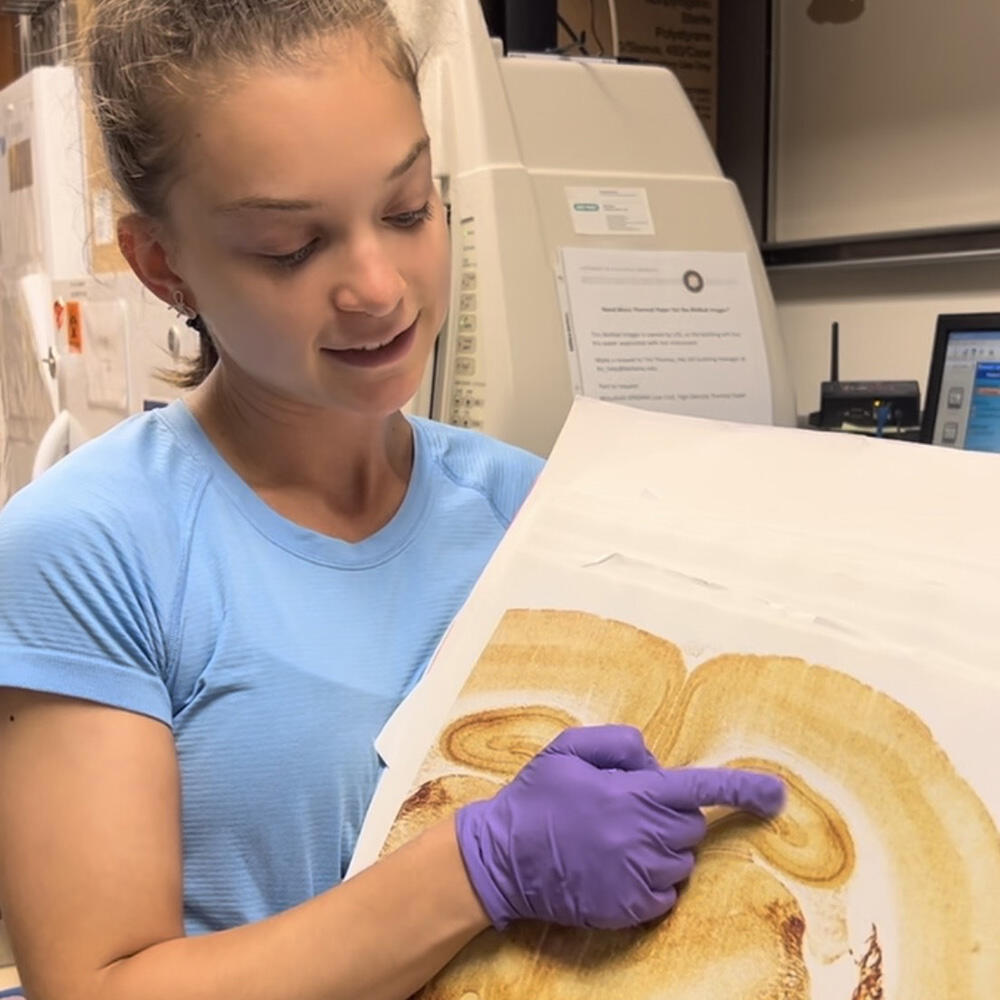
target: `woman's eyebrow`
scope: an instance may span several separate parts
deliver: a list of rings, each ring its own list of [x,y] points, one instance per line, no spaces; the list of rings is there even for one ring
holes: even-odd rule
[[[273,211],[296,212],[312,210],[320,207],[319,203],[301,200],[285,199],[279,199],[268,197],[257,197],[253,196],[222,204],[213,209],[213,214],[228,215],[248,210],[261,211]]]
[[[397,179],[408,171],[425,151],[429,150],[430,142],[430,138],[426,135],[416,142],[407,154],[405,158],[390,171],[386,178],[387,182]]]
[[[251,196],[222,204],[213,209],[213,214],[228,215],[246,211],[265,211],[296,212],[309,211],[322,207],[318,202],[295,199],[284,199],[262,196]],[[402,160],[386,176],[386,182],[394,180],[408,172],[420,157],[429,149],[430,139],[426,135],[417,141]]]

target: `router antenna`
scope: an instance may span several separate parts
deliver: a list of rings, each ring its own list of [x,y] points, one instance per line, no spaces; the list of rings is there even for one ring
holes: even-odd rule
[[[839,323],[833,321],[831,335],[831,367],[830,382],[839,382]]]

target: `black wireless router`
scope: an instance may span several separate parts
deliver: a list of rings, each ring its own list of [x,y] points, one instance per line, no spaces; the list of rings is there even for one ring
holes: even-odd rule
[[[917,381],[899,380],[843,381],[839,380],[839,323],[833,322],[831,336],[831,367],[830,380],[821,383],[821,402],[818,414],[813,414],[813,424],[826,429],[838,429],[847,424],[879,431],[888,426],[898,428],[918,426],[920,422],[920,389]]]

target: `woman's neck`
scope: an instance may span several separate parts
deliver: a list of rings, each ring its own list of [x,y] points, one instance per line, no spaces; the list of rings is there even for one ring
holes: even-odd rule
[[[301,526],[351,542],[365,539],[389,522],[401,505],[409,483],[413,464],[413,443],[411,426],[400,413],[370,416],[332,408],[322,409],[284,401],[270,393],[241,389],[218,366],[206,381],[187,397],[187,405],[219,453],[267,504],[285,517]]]

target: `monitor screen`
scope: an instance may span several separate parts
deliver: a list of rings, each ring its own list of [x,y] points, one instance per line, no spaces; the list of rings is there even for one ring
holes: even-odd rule
[[[941,316],[939,320],[929,381],[922,438],[929,443],[959,449],[1000,453],[1000,315]]]

